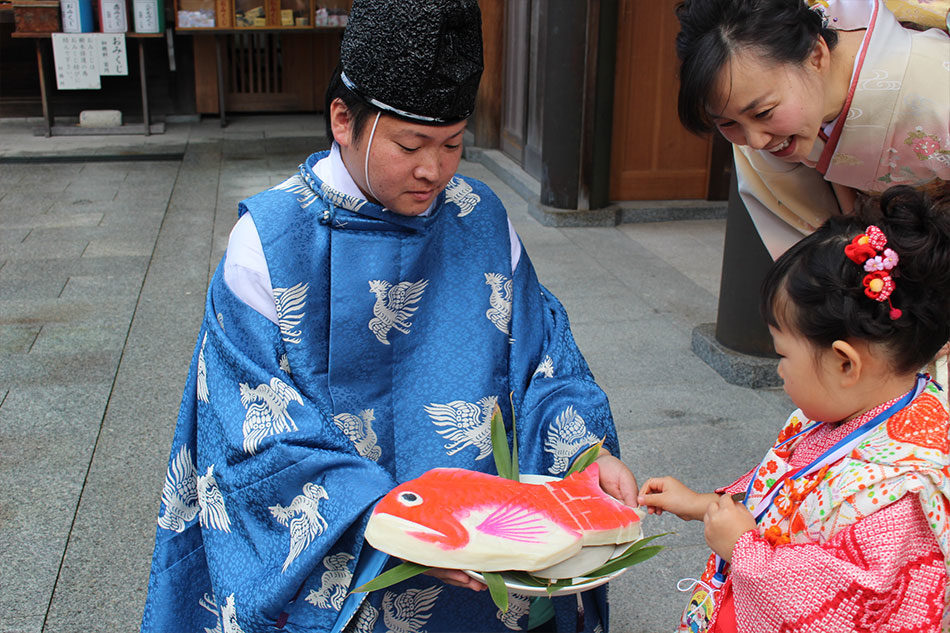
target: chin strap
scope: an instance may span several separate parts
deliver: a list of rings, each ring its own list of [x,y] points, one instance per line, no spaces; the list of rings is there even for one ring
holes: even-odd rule
[[[368,166],[371,147],[377,125],[381,115],[381,111],[378,111],[369,136],[366,148],[364,164],[364,176],[367,188],[370,194],[379,201],[378,197],[372,189],[370,182],[368,171]]]

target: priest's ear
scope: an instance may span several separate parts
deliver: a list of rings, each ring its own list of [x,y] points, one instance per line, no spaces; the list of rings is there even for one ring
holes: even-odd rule
[[[342,99],[336,97],[331,103],[329,108],[330,126],[334,139],[341,147],[349,147],[353,140],[353,117],[351,112]]]

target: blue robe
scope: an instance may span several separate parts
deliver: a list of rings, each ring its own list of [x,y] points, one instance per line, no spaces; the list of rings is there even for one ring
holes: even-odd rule
[[[220,265],[212,280],[172,445],[143,620],[142,631],[339,631],[346,625],[358,631],[491,631],[527,628],[529,603],[539,612],[546,605],[515,595],[504,621],[487,593],[452,587],[425,574],[368,595],[347,592],[396,562],[364,543],[363,531],[374,502],[394,487],[435,467],[456,467],[495,473],[488,426],[493,405],[500,405],[509,434],[516,420],[521,473],[562,475],[578,454],[602,438],[612,454],[620,451],[608,404],[575,344],[563,306],[539,282],[525,253],[513,273],[507,215],[499,199],[481,182],[455,175],[428,217],[400,216],[369,202],[341,194],[315,178],[311,169],[324,153],[312,155],[296,176],[241,203],[239,213],[250,213],[259,232],[274,291],[278,325],[237,299],[224,281]],[[584,593],[585,631],[606,627],[605,589]],[[557,630],[575,631],[578,603],[574,595],[554,598]]]

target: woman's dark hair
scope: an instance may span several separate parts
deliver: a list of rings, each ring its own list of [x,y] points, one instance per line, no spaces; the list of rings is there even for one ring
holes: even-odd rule
[[[860,339],[885,345],[891,355],[894,371],[902,373],[920,369],[928,363],[950,336],[950,205],[932,202],[928,196],[907,186],[896,186],[870,199],[873,203],[849,216],[834,216],[813,233],[798,242],[775,262],[764,280],[760,306],[766,322],[775,327],[786,327],[822,349],[837,340]],[[890,297],[890,303],[902,313],[892,320],[890,304],[867,297],[863,289],[865,270],[845,255],[845,247],[871,224],[878,226],[887,238],[886,246],[897,253],[899,261],[891,272],[895,287]]]
[[[341,78],[341,67],[337,66],[330,79],[325,95],[325,119],[327,139],[333,141],[332,127],[330,117],[330,105],[337,98],[341,99],[348,110],[352,119],[353,125],[352,129],[353,141],[358,141],[370,116],[374,116],[380,110],[359,97],[344,84]]]
[[[678,112],[680,120],[687,129],[698,134],[709,132],[715,127],[710,119],[707,104],[714,89],[720,70],[738,49],[753,49],[771,62],[804,64],[820,35],[831,49],[837,44],[837,33],[832,29],[824,27],[821,15],[806,6],[804,0],[686,0],[677,6],[676,13],[681,29],[676,38],[676,50],[680,61],[679,78]]]

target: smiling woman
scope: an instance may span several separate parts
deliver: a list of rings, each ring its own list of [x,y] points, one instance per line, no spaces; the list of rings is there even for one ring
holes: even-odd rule
[[[679,114],[684,126],[695,132],[720,131],[734,146],[739,192],[769,252],[774,259],[832,215],[851,212],[856,192],[879,192],[896,183],[946,190],[950,172],[950,37],[937,29],[918,31],[904,28],[881,0],[685,0],[676,11],[682,28],[676,40],[680,66]]]

